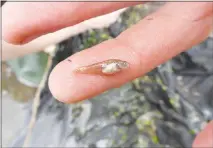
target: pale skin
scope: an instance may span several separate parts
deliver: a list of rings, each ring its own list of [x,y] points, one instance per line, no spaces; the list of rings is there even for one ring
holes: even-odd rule
[[[156,12],[148,16],[137,24],[122,33],[115,39],[109,40],[71,56],[57,65],[53,70],[49,78],[49,88],[53,95],[60,101],[67,103],[71,103],[90,98],[112,88],[118,87],[125,83],[150,71],[157,66],[167,61],[181,52],[186,50],[206,39],[212,29],[213,23],[213,2],[169,2]],[[2,27],[2,33],[4,41],[14,44],[24,44],[44,34],[50,33],[66,27],[74,25],[84,20],[130,6],[143,2],[88,2],[54,3],[50,2],[42,3],[38,2],[20,3],[15,3],[8,3],[3,6],[3,12]],[[79,74],[72,72],[78,67],[103,61],[109,59],[120,59],[129,63],[129,69],[125,72],[121,72],[112,76],[86,75]],[[212,120],[194,140],[193,147],[213,147],[213,122]]]

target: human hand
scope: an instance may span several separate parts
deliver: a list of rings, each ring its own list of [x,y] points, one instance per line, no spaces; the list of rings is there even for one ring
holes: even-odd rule
[[[175,56],[181,52],[203,41],[209,34],[213,24],[212,18],[213,16],[213,3],[207,2],[171,2],[162,7],[161,9],[145,18],[136,25],[125,31],[115,39],[109,40],[91,48],[78,53],[67,58],[73,62],[68,62],[67,59],[58,64],[51,73],[49,80],[49,86],[52,93],[56,98],[63,102],[70,103],[86,99],[94,96],[104,91],[121,85],[152,70],[152,69]],[[126,7],[140,3],[141,2],[111,2],[97,3],[92,2],[54,3],[20,3],[14,7],[12,3],[7,5],[4,10],[10,17],[3,18],[3,39],[9,43],[18,44],[24,44],[40,36],[78,23],[84,20],[120,9]],[[112,58],[120,59],[128,62],[131,66],[125,71],[112,76],[101,77],[96,75],[85,75],[77,74],[73,72],[77,67],[95,63]],[[204,131],[199,134],[195,141],[194,146],[201,146],[206,147],[213,146],[212,141],[213,136],[210,131],[213,130],[212,121]]]

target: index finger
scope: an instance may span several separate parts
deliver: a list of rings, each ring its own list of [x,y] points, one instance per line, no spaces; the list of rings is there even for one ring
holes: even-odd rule
[[[212,27],[212,12],[213,10],[212,3],[194,2],[176,2],[167,4],[157,12],[147,17],[131,28],[125,31],[115,39],[109,40],[91,48],[78,53],[59,63],[53,70],[49,78],[49,86],[52,93],[57,99],[63,102],[70,103],[90,98],[100,93],[112,88],[117,87],[144,74],[149,71],[183,51],[190,48],[194,45],[199,43],[205,39],[209,34]],[[130,66],[127,70],[112,76],[83,75],[72,72],[78,67],[85,66],[106,60],[108,59],[119,59],[128,62]],[[73,61],[69,63],[68,59]]]

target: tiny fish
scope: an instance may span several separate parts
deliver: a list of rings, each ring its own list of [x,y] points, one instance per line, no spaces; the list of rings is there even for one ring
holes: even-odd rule
[[[108,75],[112,75],[117,73],[123,70],[123,69],[127,69],[129,66],[128,62],[116,59],[110,59],[108,60],[96,63],[91,65],[80,67],[75,70],[75,72],[79,73],[90,74]]]

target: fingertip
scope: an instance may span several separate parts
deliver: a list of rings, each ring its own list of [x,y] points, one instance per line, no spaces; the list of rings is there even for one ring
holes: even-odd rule
[[[24,44],[20,36],[16,36],[18,35],[15,33],[11,33],[7,31],[4,31],[7,29],[3,29],[5,30],[2,30],[2,39],[6,42],[10,44],[16,45],[20,45]]]
[[[95,76],[90,76],[78,74],[77,75],[74,71],[77,66],[77,64],[71,63],[66,59],[65,60],[56,65],[50,74],[48,82],[49,87],[50,91],[54,97],[56,99],[61,102],[69,104],[71,103],[75,103],[89,98],[94,96],[96,93],[101,92],[98,88],[97,90],[94,84],[95,82]]]
[[[110,40],[103,43],[86,50],[84,50],[78,53],[73,55],[67,59],[59,63],[52,71],[49,78],[49,87],[51,92],[55,98],[62,102],[67,103],[72,103],[91,98],[105,91],[119,86],[132,79],[132,77],[135,77],[137,70],[137,61],[131,53],[131,51],[127,51],[124,46],[119,46],[115,40]],[[119,59],[123,61],[127,61],[130,65],[129,68],[116,74],[112,76],[97,75],[89,74],[83,74],[74,72],[77,68],[101,62],[101,61],[105,61],[110,59]],[[125,54],[119,54],[123,51],[126,51]]]
[[[62,70],[63,65],[64,64],[60,63],[54,67],[49,76],[48,84],[50,91],[55,99],[59,100],[61,102],[68,103],[68,99],[70,102],[70,91],[72,90],[68,90],[66,86],[66,85],[70,83],[65,83],[63,82],[68,82],[69,78],[67,80],[67,75],[64,70],[62,73],[61,69]],[[60,73],[60,76],[57,74]]]

